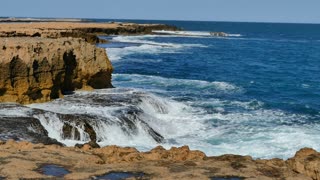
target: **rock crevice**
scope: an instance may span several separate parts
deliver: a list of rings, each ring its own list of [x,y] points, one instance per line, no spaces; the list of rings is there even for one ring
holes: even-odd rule
[[[98,48],[94,45],[89,44],[84,39],[68,38],[51,39],[47,38],[35,38],[22,37],[18,38],[1,38],[0,45],[7,48],[0,50],[0,102],[16,102],[24,104],[43,102],[49,101],[79,89],[90,89],[107,88],[112,87],[111,80],[112,67],[104,49]]]

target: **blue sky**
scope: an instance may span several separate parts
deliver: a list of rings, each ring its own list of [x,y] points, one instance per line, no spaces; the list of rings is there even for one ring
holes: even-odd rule
[[[78,18],[133,19],[147,19],[170,20],[193,20],[216,21],[243,21],[266,22],[286,22],[309,23],[320,23],[320,0],[156,0],[90,0],[2,0],[0,7],[0,16],[21,17],[59,17]]]

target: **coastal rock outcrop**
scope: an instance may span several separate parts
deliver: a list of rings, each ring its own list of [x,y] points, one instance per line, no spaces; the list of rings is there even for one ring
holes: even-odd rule
[[[32,23],[2,23],[0,27],[0,37],[31,37],[54,38],[70,37],[75,38],[81,38],[90,43],[93,44],[106,42],[106,40],[100,39],[97,35],[124,35],[147,34],[151,34],[153,30],[178,30],[178,27],[161,24],[146,24],[124,23],[90,23],[68,22],[36,22]]]
[[[293,158],[291,158],[287,161],[289,165],[295,172],[307,175],[313,179],[315,179],[319,180],[320,178],[320,153],[310,148],[303,148],[297,152]]]
[[[0,142],[0,177],[4,177],[10,179],[23,179],[27,178],[40,179],[54,178],[43,174],[38,169],[44,165],[57,165],[64,168],[70,173],[64,176],[65,179],[89,179],[112,172],[116,173],[127,172],[138,172],[142,174],[144,179],[226,179],[230,178],[251,180],[252,179],[275,179],[320,180],[318,174],[320,167],[319,153],[311,149],[303,149],[297,152],[296,156],[286,161],[281,159],[260,160],[256,160],[249,156],[231,155],[227,155],[208,157],[203,152],[190,150],[187,146],[167,150],[160,146],[148,152],[140,152],[134,148],[127,147],[109,146],[101,148],[92,148],[88,143],[81,148],[65,147],[54,145],[33,144],[28,142],[16,142],[12,140],[4,142]],[[19,171],[15,171],[18,167]]]
[[[98,48],[94,45],[87,43],[85,40],[76,38],[61,38],[57,39],[43,38],[36,38],[21,37],[17,38],[0,38],[0,102],[17,102],[23,104],[44,102],[61,97],[78,89],[95,89],[112,87],[111,80],[112,67],[104,49]]]
[[[34,143],[51,144],[63,145],[63,144],[54,139],[50,138],[46,129],[42,126],[41,122],[37,119],[32,117],[20,117],[0,116],[0,141],[2,140],[6,140],[13,139],[17,141],[21,141],[26,140],[30,141]],[[0,104],[0,110],[7,109],[5,110],[14,109],[19,105],[10,104]]]
[[[110,163],[130,162],[151,161],[157,160],[170,161],[178,162],[187,161],[193,161],[202,160],[207,157],[203,152],[199,151],[191,151],[188,146],[184,146],[179,148],[174,147],[169,150],[167,150],[160,146],[157,147],[148,152],[140,152],[136,149],[131,147],[123,148],[116,146],[109,146],[98,149],[94,149],[93,152],[101,157],[105,162]],[[92,149],[88,146],[82,148],[85,150],[89,150]]]
[[[94,44],[106,41],[99,38],[98,35],[139,34],[146,34],[150,33],[154,30],[161,29],[176,30],[177,27],[159,24],[110,23],[90,23],[68,22],[36,22],[34,23],[2,23],[0,27],[0,102],[16,102],[24,104],[44,102],[61,97],[78,89],[93,89],[108,88],[112,87],[111,80],[112,67],[104,49],[97,48]]]

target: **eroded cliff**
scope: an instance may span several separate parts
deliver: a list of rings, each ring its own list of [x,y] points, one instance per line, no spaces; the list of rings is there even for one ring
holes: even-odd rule
[[[154,30],[164,29],[169,30],[176,30],[177,28],[172,26],[157,24],[112,23],[89,23],[67,22],[36,22],[32,23],[2,23],[0,27],[0,102],[17,102],[23,104],[46,102],[72,92],[78,89],[96,89],[112,87],[111,82],[111,77],[112,67],[104,49],[97,48],[94,44],[104,42],[104,40],[99,39],[98,35],[129,34],[145,34],[150,33]]]
[[[16,102],[24,104],[49,101],[53,99],[58,98],[75,90],[80,89],[95,89],[112,87],[111,80],[112,67],[104,49],[98,48],[94,45],[87,43],[85,40],[76,38],[61,38],[57,39],[43,38],[35,38],[22,37],[18,38],[0,38],[0,102]]]

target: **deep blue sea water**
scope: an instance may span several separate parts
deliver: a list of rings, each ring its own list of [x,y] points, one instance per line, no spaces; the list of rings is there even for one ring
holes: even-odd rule
[[[190,22],[168,21],[137,21],[148,23],[162,23],[175,25],[195,36],[165,35],[122,36],[104,37],[110,40],[112,44],[100,45],[105,48],[114,67],[113,83],[116,88],[132,88],[151,93],[171,105],[172,115],[160,118],[172,123],[170,128],[158,122],[160,133],[177,144],[188,144],[194,149],[200,149],[211,155],[229,153],[253,155],[255,157],[288,157],[293,155],[298,149],[306,146],[320,150],[320,29],[320,25],[306,24],[237,23],[227,22]],[[211,31],[222,31],[231,35],[227,37],[210,37],[205,34]]]

